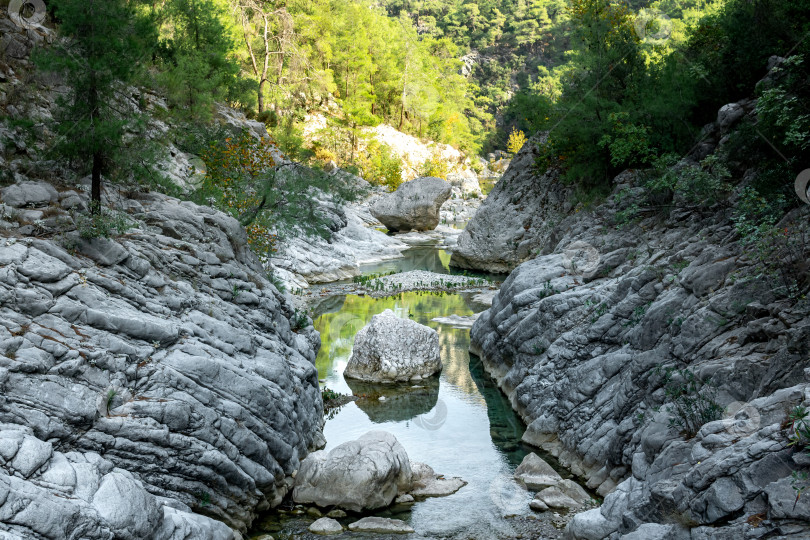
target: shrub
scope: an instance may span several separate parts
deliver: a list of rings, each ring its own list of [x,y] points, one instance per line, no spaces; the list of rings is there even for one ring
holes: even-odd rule
[[[373,140],[367,149],[368,155],[361,165],[364,179],[373,185],[386,186],[393,192],[402,182],[402,160],[395,154],[390,146],[386,144],[380,144]]]
[[[658,366],[655,371],[663,377],[665,392],[668,402],[666,406],[671,415],[670,426],[679,427],[687,438],[693,438],[704,424],[720,419],[722,414],[722,408],[715,400],[717,391],[714,385],[708,380],[700,379],[690,370],[686,368],[681,369]]]
[[[792,298],[799,298],[805,291],[810,281],[810,269],[807,262],[810,252],[806,220],[800,215],[786,223],[781,221],[788,205],[784,195],[777,193],[765,198],[755,188],[748,186],[742,190],[735,208],[733,219],[743,245],[749,248],[766,274],[776,279],[781,285],[773,290]]]
[[[428,176],[446,179],[449,169],[447,162],[438,153],[434,153],[432,157],[424,161],[418,169],[418,175],[421,177],[426,177]]]
[[[79,234],[82,238],[89,239],[102,237],[105,238],[110,238],[114,233],[123,234],[133,226],[132,222],[123,214],[101,206],[94,202],[90,204],[95,206],[98,211],[91,211],[87,214],[81,214],[76,217],[76,223]]]
[[[239,219],[261,203],[262,196],[257,188],[262,178],[272,174],[275,163],[273,156],[274,146],[272,140],[266,138],[261,141],[244,132],[239,138],[226,138],[224,144],[213,143],[201,154],[207,168],[206,176],[195,196],[198,201],[210,204]],[[273,224],[269,216],[262,215],[245,226],[249,245],[259,256],[270,257],[276,250],[276,235],[272,232]]]
[[[681,202],[698,207],[709,207],[719,202],[724,195],[729,191],[730,186],[726,181],[731,177],[731,173],[716,155],[707,156],[699,165],[678,165],[678,157],[673,154],[667,154],[655,160],[652,174],[648,176],[645,186],[651,197],[664,197],[669,199],[675,196],[676,203]]]
[[[523,131],[518,130],[514,127],[513,127],[508,140],[507,145],[507,149],[510,153],[514,154],[518,153],[525,143],[527,139]]]

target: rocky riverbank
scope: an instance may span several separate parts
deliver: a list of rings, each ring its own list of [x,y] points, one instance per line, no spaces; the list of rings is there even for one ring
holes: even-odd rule
[[[0,481],[0,529],[15,538],[230,538],[249,527],[257,513],[280,502],[292,485],[292,476],[305,454],[323,445],[321,400],[314,361],[320,340],[307,320],[296,317],[289,297],[280,293],[266,278],[264,268],[248,248],[244,230],[236,220],[214,210],[153,193],[124,194],[109,189],[103,196],[116,212],[105,218],[119,223],[109,239],[82,237],[82,218],[69,210],[88,203],[86,192],[30,183],[6,187],[0,195],[7,204],[0,246]],[[34,235],[24,235],[23,227],[35,227]],[[21,189],[25,200],[14,196]]]
[[[642,175],[629,171],[616,177],[612,195],[593,210],[574,212],[562,186],[530,170],[529,151],[525,147],[462,236],[452,262],[484,269],[507,268],[528,258],[509,275],[489,310],[480,316],[471,330],[471,351],[477,353],[528,425],[524,440],[547,450],[606,498],[601,507],[577,515],[565,530],[568,539],[760,538],[806,538],[810,533],[810,499],[803,495],[809,458],[798,443],[790,414],[809,405],[810,306],[807,299],[787,297],[777,275],[764,274],[755,253],[742,247],[729,206],[722,203],[708,210],[676,204],[669,213],[647,213],[623,226],[628,207],[643,205]],[[734,121],[722,109],[716,125],[707,127],[703,142],[683,164],[690,165],[715,151],[720,155]],[[797,208],[779,226],[806,232],[810,208]],[[512,234],[506,256],[492,252],[491,244]],[[508,223],[527,223],[527,227],[505,228],[491,219],[501,214]],[[747,173],[729,197],[732,202],[752,179]],[[529,191],[532,180],[550,188],[543,195]],[[751,111],[750,105],[723,109]]]

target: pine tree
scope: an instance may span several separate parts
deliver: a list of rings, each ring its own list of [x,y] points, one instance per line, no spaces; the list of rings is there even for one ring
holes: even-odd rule
[[[122,157],[122,139],[135,120],[134,113],[125,110],[126,105],[121,96],[142,68],[142,63],[150,58],[157,38],[155,28],[151,20],[139,14],[134,3],[123,0],[53,0],[55,15],[60,22],[59,32],[67,39],[61,45],[39,52],[37,62],[43,69],[64,73],[70,93],[58,101],[57,132],[60,136],[57,147],[64,156],[75,162],[83,162],[91,173],[91,196],[93,212],[99,212],[101,196],[101,177],[116,167]]]

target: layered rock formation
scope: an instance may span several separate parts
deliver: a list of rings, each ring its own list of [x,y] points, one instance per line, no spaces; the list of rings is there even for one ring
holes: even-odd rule
[[[806,370],[810,365],[810,317],[806,298],[791,298],[778,275],[764,274],[753,252],[743,249],[727,205],[706,210],[678,207],[623,226],[617,215],[634,204],[643,205],[645,193],[637,173],[624,173],[617,178],[613,196],[592,211],[573,214],[556,223],[550,219],[547,233],[533,245],[545,253],[523,264],[510,274],[489,310],[481,315],[471,330],[471,346],[528,424],[524,439],[549,451],[606,499],[601,507],[577,515],[566,529],[568,539],[625,538],[807,538],[810,534],[810,501],[799,492],[807,486],[808,455],[795,440],[788,415],[799,406],[810,407],[810,387]],[[790,212],[779,226],[806,236],[809,208],[803,207]],[[711,379],[710,385],[695,384],[678,393],[665,367],[675,368],[675,381]],[[699,428],[694,436],[677,423],[692,415]],[[717,412],[697,419],[695,410],[712,402],[718,406]],[[721,115],[723,131],[731,130],[729,113],[739,109],[731,106]],[[699,150],[704,157],[719,141],[708,136]],[[478,251],[494,264],[507,266],[505,260]],[[489,236],[503,235],[502,228],[490,225]],[[745,174],[738,191],[750,182],[751,174]],[[510,168],[509,178],[520,177],[520,171]],[[788,267],[789,261],[769,261]],[[681,413],[673,404],[680,398]]]
[[[292,475],[307,452],[321,445],[322,408],[314,361],[319,339],[312,327],[292,328],[293,308],[267,279],[263,268],[247,247],[245,232],[236,220],[209,208],[155,194],[105,191],[104,198],[117,212],[98,219],[109,220],[111,238],[84,238],[88,220],[65,209],[88,205],[86,193],[22,184],[4,189],[2,197],[19,208],[5,207],[0,253],[0,493],[0,530],[25,538],[151,538],[229,538],[231,528],[200,514],[205,514],[244,532],[257,512],[279,503],[292,484]],[[36,237],[23,236],[23,228],[31,228]]]
[[[450,264],[455,267],[499,273],[507,273],[548,246],[556,245],[550,235],[555,226],[572,211],[573,205],[570,201],[572,193],[571,187],[563,184],[557,172],[553,170],[541,174],[536,170],[537,146],[544,141],[545,135],[533,137],[525,144],[463,231],[454,247]]]

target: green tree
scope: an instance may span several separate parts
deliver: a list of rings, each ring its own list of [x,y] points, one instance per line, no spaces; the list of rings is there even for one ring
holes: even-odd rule
[[[252,105],[255,94],[249,82],[241,78],[239,64],[234,55],[235,45],[231,30],[224,22],[230,19],[225,5],[215,0],[169,0],[166,10],[161,47],[164,72],[161,79],[167,90],[170,104],[182,111],[192,119],[209,119],[215,100],[224,100],[237,105]]]
[[[92,209],[95,214],[100,211],[101,189],[101,176],[116,170],[123,162],[125,134],[137,124],[137,114],[129,109],[124,96],[127,86],[133,82],[151,55],[156,39],[156,31],[153,21],[139,13],[136,3],[123,0],[53,0],[55,15],[60,22],[59,31],[68,40],[37,55],[37,63],[43,68],[65,74],[69,94],[58,99],[57,123],[58,147],[62,154],[91,173],[91,193]]]

